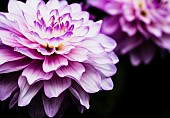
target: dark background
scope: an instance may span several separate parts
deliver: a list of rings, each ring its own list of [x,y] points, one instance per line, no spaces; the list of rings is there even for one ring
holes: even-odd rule
[[[114,82],[114,89],[111,91],[101,91],[95,94],[91,94],[90,104],[91,106],[89,110],[85,110],[83,114],[79,113],[74,103],[70,102],[70,104],[68,108],[64,114],[63,118],[87,118],[91,117],[100,118],[119,118],[123,117],[134,118],[138,118],[142,117],[143,118],[147,117],[156,118],[170,118],[170,97],[169,99],[170,91],[170,53],[166,52],[160,50],[150,64],[146,65],[141,65],[137,67],[131,66],[128,56],[121,56],[118,64],[117,65],[118,70],[116,74],[112,78]],[[5,100],[7,101],[0,102],[0,118],[30,118],[27,112],[27,107],[21,108],[16,106],[10,110],[8,108],[9,100]],[[0,0],[0,12],[6,12],[7,8],[8,0]],[[97,9],[90,8],[90,12],[94,13],[98,13]],[[83,2],[80,0],[67,0],[70,2]],[[102,15],[102,11],[99,16],[98,15],[99,19]]]

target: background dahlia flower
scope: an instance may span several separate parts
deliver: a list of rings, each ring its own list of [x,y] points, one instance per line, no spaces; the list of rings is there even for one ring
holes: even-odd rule
[[[129,53],[131,61],[133,65],[138,65],[142,62],[146,64],[150,62],[154,55],[157,48],[161,48],[163,49],[170,50],[170,4],[169,0],[88,0],[89,4],[102,10],[108,14],[109,16],[105,17],[103,22],[102,31],[104,33],[114,37],[117,42],[118,45],[116,50],[117,50],[119,54],[125,54]]]
[[[116,46],[115,40],[99,33],[102,21],[94,22],[89,19],[89,13],[81,10],[81,5],[75,3],[75,4],[68,5],[67,1],[50,0],[46,3],[40,0],[28,0],[24,3],[14,0],[10,0],[8,6],[9,13],[0,13],[0,71],[1,75],[0,82],[0,100],[5,100],[11,96],[11,100],[9,106],[11,109],[17,102],[19,106],[25,106],[29,104],[33,98],[35,96],[41,91],[40,97],[41,96],[45,112],[49,117],[53,117],[58,112],[59,108],[63,108],[62,104],[69,91],[78,101],[81,112],[85,106],[89,110],[89,97],[88,93],[94,93],[100,90],[111,90],[113,87],[111,76],[115,74],[117,70],[115,65],[119,60],[113,51]],[[41,108],[35,101],[32,108],[38,115]]]

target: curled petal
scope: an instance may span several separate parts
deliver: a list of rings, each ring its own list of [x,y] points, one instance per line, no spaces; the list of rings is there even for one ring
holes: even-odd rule
[[[67,66],[68,65],[68,61],[65,57],[58,55],[49,55],[51,56],[46,56],[44,61],[43,64],[43,68],[44,72],[47,72],[54,71],[61,67],[62,66]]]
[[[32,62],[28,65],[28,67],[23,70],[22,76],[26,77],[26,78],[28,82],[28,84],[32,85],[34,83],[41,80],[48,80],[53,76],[53,72],[45,73],[42,68],[42,64],[41,61],[36,61],[36,60]]]
[[[67,66],[63,66],[56,70],[56,73],[61,77],[69,77],[73,78],[77,80],[81,80],[80,79],[82,75],[85,71],[85,70],[84,66],[80,63],[76,62],[73,62],[69,61],[69,64]]]
[[[18,83],[20,90],[20,92],[18,100],[18,105],[20,106],[24,106],[28,105],[33,97],[35,96],[42,86],[42,83],[36,83],[32,85],[29,85],[27,81],[26,77],[25,77],[21,75],[19,78]]]

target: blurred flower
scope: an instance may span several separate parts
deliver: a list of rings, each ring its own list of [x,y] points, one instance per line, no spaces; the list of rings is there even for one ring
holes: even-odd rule
[[[102,32],[109,35],[114,37],[118,44],[117,49],[116,49],[120,54],[124,54],[128,53],[130,54],[130,58],[133,65],[138,65],[142,62],[146,64],[150,62],[154,55],[157,47],[165,49],[170,50],[170,4],[168,0],[88,0],[88,3],[95,7],[96,7],[102,10],[108,14],[110,15],[106,17],[105,16],[102,31]]]
[[[34,96],[42,89],[44,89],[42,93],[42,100],[45,112],[49,117],[53,117],[58,111],[63,101],[66,94],[66,90],[71,92],[73,96],[79,100],[81,110],[85,107],[89,110],[89,97],[88,93],[94,93],[100,90],[110,90],[114,87],[110,76],[114,75],[116,72],[116,68],[115,64],[118,62],[118,58],[113,51],[116,46],[115,40],[99,33],[102,21],[94,22],[89,19],[89,13],[82,11],[81,5],[75,3],[70,5],[65,1],[51,0],[46,3],[40,0],[28,0],[24,3],[14,0],[10,0],[8,6],[9,13],[0,13],[0,73],[4,75],[0,82],[0,100],[5,100],[13,95],[9,108],[12,108],[18,101],[18,106],[25,106],[29,104]],[[38,110],[37,105],[35,111],[38,115]]]

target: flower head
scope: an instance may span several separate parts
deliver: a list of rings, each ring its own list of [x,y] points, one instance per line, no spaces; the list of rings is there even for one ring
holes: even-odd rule
[[[131,61],[133,65],[138,65],[142,62],[146,64],[150,62],[154,55],[156,47],[162,48],[165,49],[170,50],[170,44],[169,46],[170,38],[170,2],[167,0],[92,0],[88,0],[89,4],[98,8],[106,12],[106,13],[110,15],[103,19],[105,20],[104,21],[102,31],[102,32],[112,36],[117,40],[118,45],[117,49],[119,53],[124,54],[129,53],[130,55]]]
[[[8,6],[9,13],[0,13],[0,73],[4,75],[0,82],[0,100],[5,100],[14,94],[10,103],[10,109],[18,102],[19,107],[28,105],[36,94],[42,89],[42,101],[45,112],[49,117],[53,117],[58,111],[67,93],[64,91],[70,91],[75,98],[80,101],[81,108],[85,107],[89,109],[89,97],[88,93],[94,93],[100,90],[111,90],[114,86],[110,77],[116,73],[116,69],[115,65],[119,60],[113,51],[116,45],[115,41],[111,38],[105,35],[101,34],[100,35],[101,21],[95,22],[89,20],[89,13],[81,10],[81,5],[75,3],[75,4],[68,5],[67,1],[50,0],[46,3],[41,0],[28,0],[24,3],[14,0],[10,0]],[[38,114],[39,107],[36,113]]]

